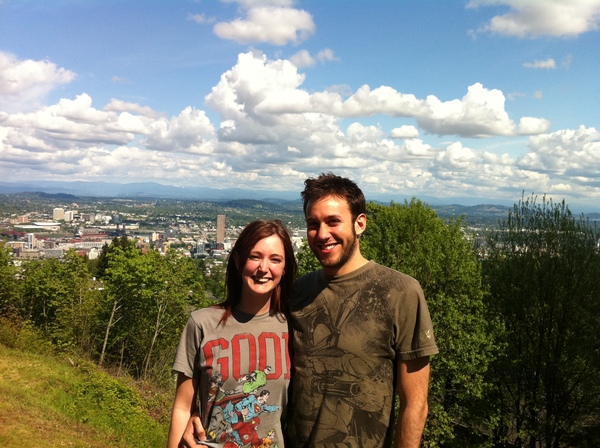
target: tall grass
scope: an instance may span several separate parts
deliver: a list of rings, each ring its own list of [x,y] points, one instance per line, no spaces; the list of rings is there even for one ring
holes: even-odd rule
[[[165,447],[168,427],[165,416],[168,412],[164,400],[156,398],[156,393],[141,389],[129,378],[116,378],[101,370],[91,363],[11,348],[0,343],[0,446],[7,448],[26,446],[64,447]],[[156,406],[163,408],[157,412]]]

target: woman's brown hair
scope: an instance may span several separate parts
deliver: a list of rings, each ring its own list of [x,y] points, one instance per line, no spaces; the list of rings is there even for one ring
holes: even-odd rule
[[[292,244],[288,231],[280,220],[258,220],[250,223],[243,229],[229,255],[226,272],[226,300],[219,305],[225,310],[219,323],[225,323],[235,307],[240,303],[242,291],[242,282],[241,271],[251,251],[260,240],[275,235],[279,237],[283,245],[285,262],[284,273],[279,284],[273,291],[270,302],[270,315],[279,313],[287,315],[288,309],[288,302],[296,275],[297,267]]]

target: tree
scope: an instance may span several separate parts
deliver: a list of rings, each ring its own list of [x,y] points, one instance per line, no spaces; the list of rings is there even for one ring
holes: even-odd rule
[[[10,308],[15,306],[15,300],[18,296],[18,283],[16,277],[17,272],[12,260],[12,250],[4,245],[4,243],[0,242],[0,315],[1,315],[11,312]]]
[[[57,349],[74,351],[80,354],[90,355],[94,352],[97,330],[97,315],[101,300],[99,291],[95,289],[85,259],[77,255],[74,250],[69,250],[65,256],[64,260],[52,259],[30,261],[25,263],[22,271],[23,287],[18,309],[22,318],[29,321],[45,335]]]
[[[120,311],[121,305],[125,298],[122,292],[126,290],[125,285],[120,285],[108,278],[107,284],[112,286],[106,295],[106,301],[104,305],[104,318],[105,324],[103,341],[99,359],[99,365],[102,366],[106,356],[111,330],[121,318]],[[120,239],[115,237],[110,246],[104,245],[100,257],[97,274],[103,281],[107,279],[110,258],[119,259],[133,258],[141,254],[133,242],[129,243],[126,237]]]
[[[298,266],[298,277],[308,273],[321,269],[320,263],[308,245],[307,239],[303,239],[303,244],[299,250],[296,255]]]
[[[582,438],[587,428],[600,425],[600,345],[598,335],[600,331],[600,254],[598,250],[599,231],[583,219],[575,219],[565,203],[555,203],[543,197],[541,204],[534,195],[517,203],[498,231],[490,238],[488,258],[485,264],[485,274],[491,287],[490,308],[504,322],[506,353],[494,365],[493,375],[497,380],[497,395],[503,411],[503,419],[498,438],[519,447],[597,446],[600,441],[586,442]]]
[[[368,223],[366,231],[361,239],[361,250],[366,257],[416,278],[423,288],[434,325],[436,341],[440,350],[440,355],[432,357],[432,372],[430,390],[430,413],[424,437],[427,446],[469,446],[469,439],[491,425],[489,418],[490,413],[484,406],[487,386],[484,375],[494,354],[492,335],[494,328],[486,320],[484,304],[486,289],[482,284],[481,267],[463,227],[463,220],[451,220],[448,224],[440,219],[433,210],[414,198],[410,203],[402,205],[392,203],[389,207],[372,203],[367,204]]]
[[[47,336],[52,337],[52,330],[55,325],[57,309],[67,300],[70,292],[67,277],[63,266],[58,259],[51,258],[46,260],[34,260],[23,264],[23,291],[20,308],[23,317],[31,322]]]
[[[81,354],[92,355],[96,345],[98,325],[97,317],[102,303],[102,294],[88,269],[86,259],[78,255],[72,248],[66,254],[60,265],[63,283],[66,287],[66,293],[61,302],[56,302],[56,315],[52,333],[54,341],[63,347],[72,349]]]
[[[103,354],[110,355],[111,360],[125,366],[138,377],[147,377],[158,363],[158,374],[168,368],[173,356],[180,333],[191,310],[204,306],[208,303],[201,276],[192,260],[172,252],[164,256],[153,250],[143,253],[136,251],[125,251],[119,248],[109,254],[108,266],[105,276],[105,282],[111,303]],[[162,357],[161,362],[155,363],[162,353],[169,353],[168,362]]]
[[[209,294],[214,302],[217,303],[224,301],[226,297],[226,269],[224,265],[209,262],[203,259],[196,259],[195,261],[197,268],[202,274],[203,276],[207,294]]]

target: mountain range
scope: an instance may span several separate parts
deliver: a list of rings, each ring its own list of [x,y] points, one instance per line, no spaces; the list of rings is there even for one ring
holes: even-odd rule
[[[0,194],[12,194],[28,192],[39,192],[49,194],[66,194],[87,197],[138,198],[153,198],[191,200],[198,200],[220,202],[250,199],[274,204],[278,204],[289,201],[300,201],[300,195],[298,191],[269,191],[238,188],[218,189],[202,187],[181,187],[153,182],[119,183],[75,181],[71,182],[55,181],[29,181],[25,182],[0,182]],[[506,217],[508,210],[515,204],[507,201],[490,204],[490,200],[483,198],[447,198],[419,197],[420,200],[434,208],[440,216],[466,216],[484,215],[501,219]],[[367,195],[367,199],[383,203],[395,202],[402,203],[406,200],[411,200],[410,196],[379,194],[371,196]],[[584,215],[592,220],[600,220],[600,213],[592,212]]]

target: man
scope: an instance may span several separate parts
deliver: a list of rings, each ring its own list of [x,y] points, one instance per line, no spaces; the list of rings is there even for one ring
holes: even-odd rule
[[[350,180],[330,173],[306,180],[302,194],[309,246],[324,268],[298,279],[296,296],[292,303],[294,346],[291,417],[287,429],[288,442],[293,446],[310,447],[348,446],[357,447],[392,447],[392,433],[395,447],[418,447],[428,411],[429,356],[437,353],[431,321],[421,287],[415,279],[367,260],[360,252],[359,238],[365,231],[367,223],[365,198],[358,186]],[[394,392],[400,395],[400,411],[394,426]]]

